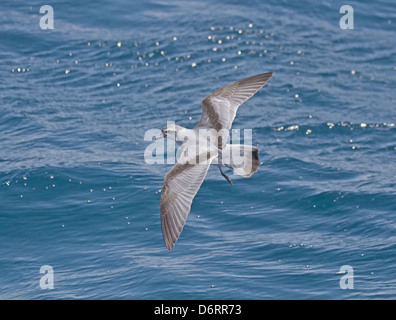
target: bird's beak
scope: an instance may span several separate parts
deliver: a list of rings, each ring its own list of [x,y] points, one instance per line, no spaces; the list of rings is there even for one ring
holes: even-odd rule
[[[162,131],[155,139],[156,141],[164,138],[164,135]]]

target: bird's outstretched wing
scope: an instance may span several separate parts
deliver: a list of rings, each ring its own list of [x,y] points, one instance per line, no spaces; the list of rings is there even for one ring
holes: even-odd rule
[[[206,176],[211,163],[216,154],[211,155],[209,151],[204,161],[196,161],[196,164],[187,162],[183,163],[177,163],[168,173],[165,177],[160,202],[162,231],[165,244],[168,250],[173,248],[185,224],[188,215],[190,211],[192,202]]]
[[[236,115],[237,110],[240,105],[251,97],[261,88],[265,85],[268,80],[272,77],[273,73],[271,72],[257,75],[235,82],[219,89],[202,100],[202,116],[200,121],[196,127],[206,127],[213,128],[219,132],[221,132],[221,138],[219,141],[219,148],[221,149],[226,143],[228,136],[228,132],[231,128],[233,122]]]

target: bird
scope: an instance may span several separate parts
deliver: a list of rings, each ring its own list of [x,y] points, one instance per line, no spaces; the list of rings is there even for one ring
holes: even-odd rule
[[[176,163],[165,176],[160,201],[161,225],[164,242],[167,249],[171,250],[175,245],[185,225],[193,200],[201,186],[211,165],[217,166],[220,170],[221,175],[232,185],[232,180],[222,171],[222,167],[227,167],[233,170],[235,174],[245,177],[250,177],[259,168],[259,161],[258,148],[254,146],[227,143],[228,136],[238,109],[240,105],[250,98],[267,83],[272,76],[272,71],[252,76],[227,85],[208,95],[202,101],[202,116],[197,125],[192,129],[188,129],[173,123],[162,128],[156,140],[166,138],[175,140],[181,146],[181,153]],[[235,163],[233,155],[239,154],[242,160],[240,164]]]

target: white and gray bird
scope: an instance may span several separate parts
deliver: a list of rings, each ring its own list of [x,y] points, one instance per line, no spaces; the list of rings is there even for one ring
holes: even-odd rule
[[[160,206],[162,231],[165,244],[168,250],[173,248],[182,231],[190,211],[192,202],[206,176],[211,164],[218,166],[223,177],[232,184],[231,180],[220,168],[224,166],[232,169],[234,173],[249,178],[259,167],[258,150],[255,146],[235,144],[227,144],[228,136],[239,106],[255,94],[271,78],[273,73],[271,72],[257,75],[235,82],[219,89],[202,100],[202,117],[198,124],[191,130],[174,124],[163,127],[157,139],[164,138],[173,139],[181,145],[182,152],[177,162],[165,177],[161,195]],[[232,155],[236,154],[243,160],[236,163]]]

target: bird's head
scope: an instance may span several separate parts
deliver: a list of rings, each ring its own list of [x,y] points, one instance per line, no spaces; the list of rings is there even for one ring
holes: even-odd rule
[[[163,127],[161,130],[160,136],[159,134],[156,138],[156,140],[157,140],[165,138],[169,138],[173,140],[176,140],[177,134],[183,128],[175,124],[168,124],[168,125]]]

